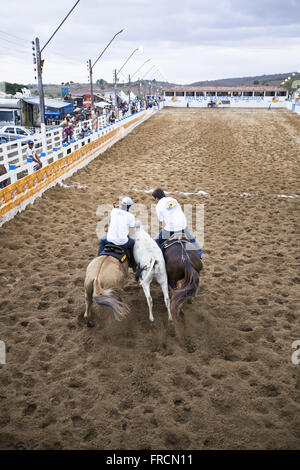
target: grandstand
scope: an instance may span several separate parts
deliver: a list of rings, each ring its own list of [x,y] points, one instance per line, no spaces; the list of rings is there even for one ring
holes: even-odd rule
[[[258,108],[279,107],[286,107],[286,102],[288,98],[288,94],[286,89],[282,87],[259,86],[221,87],[216,87],[182,86],[178,86],[164,90],[165,106],[182,107],[236,107]]]

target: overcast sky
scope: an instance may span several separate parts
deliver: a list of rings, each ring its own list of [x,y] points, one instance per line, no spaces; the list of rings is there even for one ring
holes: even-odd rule
[[[123,27],[127,28],[114,41],[94,69],[94,81],[100,77],[112,82],[113,68],[120,68],[132,51],[142,44],[144,52],[136,52],[124,70],[124,75],[133,74],[148,58],[152,60],[141,69],[140,78],[161,78],[158,68],[168,81],[185,84],[201,80],[289,72],[300,69],[300,0],[116,0],[112,1],[90,0],[81,0],[65,23],[42,54],[45,61],[43,83],[59,83],[68,81],[87,82],[88,75],[86,61],[90,58],[94,61],[110,40]],[[33,0],[9,0],[1,3],[0,42],[0,81],[35,83],[30,41],[39,36],[42,47],[63,18],[74,4],[76,0],[53,0],[49,1]],[[144,77],[148,70],[155,65],[153,69]],[[126,78],[121,75],[121,81]]]

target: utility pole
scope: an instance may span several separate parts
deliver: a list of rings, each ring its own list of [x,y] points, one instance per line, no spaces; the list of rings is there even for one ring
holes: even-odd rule
[[[134,54],[134,53],[138,51],[142,51],[142,46],[138,47],[140,48],[135,49],[127,59],[117,73],[117,71],[115,68],[114,73],[114,77],[115,95],[115,101],[117,102],[116,86],[118,78],[117,78],[119,74]],[[130,100],[130,97],[129,98]]]
[[[36,59],[37,73],[38,84],[39,96],[40,120],[41,120],[41,128],[42,134],[45,129],[45,113],[44,94],[42,80],[42,69],[44,61],[42,61],[40,47],[39,38],[36,38],[35,41]]]
[[[32,42],[35,46],[36,58],[34,55],[34,64],[36,64],[38,82],[39,96],[39,104],[40,112],[41,128],[42,137],[43,153],[47,154],[46,137],[45,113],[44,94],[42,80],[42,72],[44,61],[41,57],[41,54],[45,48],[49,43],[58,31],[74,9],[76,7],[80,0],[77,0],[73,7],[65,17],[45,44],[40,50],[40,45],[39,38],[37,38]]]
[[[35,41],[32,41],[33,47],[33,51],[35,47],[35,53],[33,53],[33,61],[36,66],[35,69],[38,81],[39,99],[40,121],[43,153],[47,153],[46,131],[45,118],[45,112],[44,95],[42,79],[42,73],[44,62],[41,58],[41,54],[40,47],[39,38],[36,38]]]
[[[130,102],[131,102],[130,98],[131,94],[131,78],[129,73],[129,93],[128,91],[129,99],[129,108],[130,106]]]
[[[88,64],[89,75],[90,83],[91,107],[91,112],[93,116],[95,108],[94,103],[93,83],[92,72],[93,68],[99,60],[103,55],[115,38],[117,36],[124,31],[125,28],[124,28],[122,29],[116,33],[110,41],[105,48],[101,53],[96,60],[92,66],[91,61],[91,59],[89,59]]]
[[[89,59],[88,64],[89,71],[90,85],[90,92],[91,98],[90,96],[91,102],[91,112],[93,118],[94,112],[94,102],[93,85],[92,68],[91,63],[91,59]]]
[[[143,98],[144,100],[145,98],[145,85],[143,79],[141,81],[141,90]]]
[[[113,74],[114,80],[114,88],[115,104],[115,108],[117,105],[117,88],[116,90],[117,86],[117,71],[118,70],[114,69],[114,76]]]

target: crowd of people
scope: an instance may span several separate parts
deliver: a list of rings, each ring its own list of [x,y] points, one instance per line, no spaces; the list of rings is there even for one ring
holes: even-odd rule
[[[107,123],[112,124],[118,119],[125,116],[127,113],[134,114],[141,109],[148,109],[157,106],[159,110],[159,101],[155,99],[150,98],[139,100],[137,98],[129,103],[123,102],[117,107],[109,103],[100,111],[98,108],[95,112],[95,119],[101,116],[105,116]],[[62,137],[62,144],[68,145],[72,141],[77,123],[84,120],[79,133],[77,136],[83,138],[91,134],[92,130],[86,121],[91,115],[86,109],[77,109],[75,115],[67,114],[59,125],[63,126]],[[42,162],[35,149],[34,141],[29,141],[26,153],[27,160],[34,162],[34,171],[37,171],[42,168]],[[4,165],[0,165],[0,175],[5,174],[7,171]],[[4,188],[8,181],[5,181],[0,184],[0,188]]]

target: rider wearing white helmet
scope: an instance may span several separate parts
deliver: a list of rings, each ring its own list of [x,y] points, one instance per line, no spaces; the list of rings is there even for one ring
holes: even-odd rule
[[[134,262],[133,253],[134,240],[129,237],[130,231],[135,225],[135,219],[134,215],[129,212],[131,205],[132,207],[133,202],[131,198],[127,196],[122,199],[121,203],[121,207],[112,209],[110,216],[110,221],[108,230],[107,235],[103,237],[100,241],[98,251],[98,257],[104,248],[107,243],[111,243],[129,251],[130,255],[129,264],[134,270],[136,266]]]
[[[167,240],[175,233],[184,233],[192,244],[195,250],[197,250],[201,259],[204,257],[201,249],[194,237],[190,232],[188,228],[185,216],[178,201],[172,197],[167,197],[162,189],[159,188],[153,191],[152,196],[157,203],[156,208],[157,216],[159,220],[163,225],[163,227],[155,241],[156,241],[160,248],[162,248],[162,244]]]

